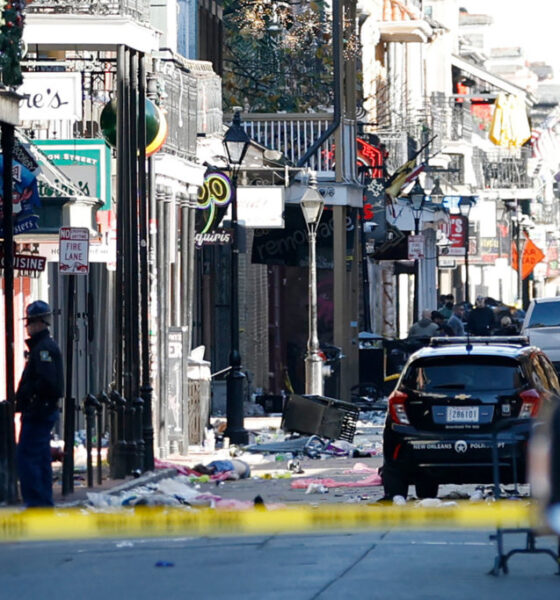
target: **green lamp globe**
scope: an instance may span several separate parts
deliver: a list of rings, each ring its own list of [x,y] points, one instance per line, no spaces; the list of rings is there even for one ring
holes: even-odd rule
[[[100,124],[102,136],[111,147],[116,147],[117,111],[117,100],[113,99],[105,105],[100,116]],[[160,129],[161,114],[156,105],[150,100],[146,98],[145,105],[146,141],[146,146],[149,146],[155,139]]]

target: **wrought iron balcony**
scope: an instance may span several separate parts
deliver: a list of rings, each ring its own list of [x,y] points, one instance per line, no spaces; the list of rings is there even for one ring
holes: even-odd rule
[[[241,113],[242,124],[251,138],[266,148],[280,151],[292,165],[297,165],[310,147],[319,139],[332,123],[332,115],[328,113],[289,113],[285,114]],[[376,144],[380,144],[387,158],[386,168],[391,173],[408,160],[408,131],[404,129],[380,130],[375,131]],[[322,144],[309,160],[307,166],[318,172],[333,172],[335,168],[335,138],[332,134]],[[232,118],[231,114],[224,114],[224,122],[228,123]],[[368,134],[357,135],[368,141]]]
[[[163,150],[189,160],[194,160],[196,155],[197,132],[210,134],[222,131],[221,91],[221,79],[213,72],[211,62],[189,61],[180,57],[167,55],[160,59],[157,75],[161,99],[168,123],[168,136]],[[114,93],[116,86],[116,66],[115,57],[107,54],[97,60],[38,61],[34,60],[25,61],[25,70],[45,72],[52,70],[58,74],[62,71],[77,72],[81,74],[82,87],[80,119],[40,120],[23,122],[23,130],[34,139],[99,138],[101,134],[99,123],[101,112]]]
[[[169,132],[163,150],[189,160],[194,160],[196,156],[197,133],[214,133],[221,132],[222,126],[221,95],[220,91],[221,79],[213,72],[211,63],[185,60],[177,55],[168,59],[164,58],[160,59],[161,66],[159,70],[161,90],[168,123]]]
[[[297,165],[309,149],[323,134],[329,127],[332,121],[332,115],[328,113],[290,113],[284,114],[270,113],[242,113],[241,117],[243,126],[252,140],[269,149],[280,151],[292,164]],[[308,165],[311,169],[318,171],[332,171],[334,167],[334,137],[332,134],[320,147],[309,160]],[[231,122],[231,115],[224,115],[224,122]]]
[[[489,188],[533,188],[532,178],[528,174],[527,166],[531,153],[530,149],[524,148],[517,150],[499,150],[492,152],[487,152],[482,162],[484,181],[484,187]]]
[[[150,19],[150,4],[149,0],[33,0],[25,9],[27,13],[36,14],[68,14],[101,15],[105,16],[110,15],[130,16],[135,20],[142,23],[149,23]]]

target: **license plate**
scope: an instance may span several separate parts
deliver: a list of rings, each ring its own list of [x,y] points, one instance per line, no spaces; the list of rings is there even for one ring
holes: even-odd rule
[[[479,418],[479,407],[462,407],[451,406],[447,407],[446,420],[449,424],[451,422],[470,423],[474,423],[478,422]]]

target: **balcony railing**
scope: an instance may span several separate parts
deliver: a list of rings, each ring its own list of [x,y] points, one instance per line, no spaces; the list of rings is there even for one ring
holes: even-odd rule
[[[33,0],[25,9],[27,13],[38,14],[67,14],[100,15],[106,16],[111,15],[118,15],[129,16],[138,22],[149,23],[150,19],[150,4],[149,0]]]
[[[176,59],[167,61],[162,59],[159,71],[161,88],[163,93],[163,106],[165,110],[168,127],[168,136],[164,145],[164,151],[189,159],[194,159],[196,155],[198,94],[198,83],[196,78],[190,73],[188,68]]]
[[[502,150],[504,151],[486,152],[482,164],[485,188],[533,188],[533,183],[532,178],[528,175],[527,166],[531,153],[530,149],[522,148],[515,151]]]
[[[297,165],[307,151],[323,134],[328,128],[332,121],[332,115],[328,113],[316,113],[308,114],[292,113],[288,114],[242,113],[241,118],[242,124],[250,137],[259,144],[269,149],[280,151],[292,164]],[[324,171],[332,171],[334,167],[334,136],[331,135],[311,157],[307,164],[310,168],[319,172]],[[224,115],[224,122],[231,122],[231,115]]]
[[[158,70],[162,99],[161,105],[165,111],[168,125],[168,136],[163,150],[189,160],[196,159],[197,132],[209,134],[221,132],[223,125],[221,105],[221,79],[213,72],[211,63],[200,61],[190,61],[176,56],[171,59],[162,58]],[[24,122],[23,128],[27,134],[36,139],[93,138],[101,137],[99,122],[101,112],[114,93],[116,86],[116,63],[114,57],[108,54],[96,61],[69,60],[60,62],[26,61],[24,68],[29,71],[80,72],[82,83],[82,117],[78,120],[43,120]]]
[[[221,79],[214,73],[211,62],[187,60],[178,55],[172,56],[166,53],[160,60],[159,72],[164,106],[166,112],[169,132],[163,150],[189,160],[196,159],[197,133],[211,134],[221,133],[223,129],[223,118],[221,106]]]

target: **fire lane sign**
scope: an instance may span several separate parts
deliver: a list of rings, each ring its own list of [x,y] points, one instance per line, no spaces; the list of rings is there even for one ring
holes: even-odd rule
[[[62,274],[88,274],[89,270],[89,230],[85,228],[62,227],[59,231],[59,272]]]

